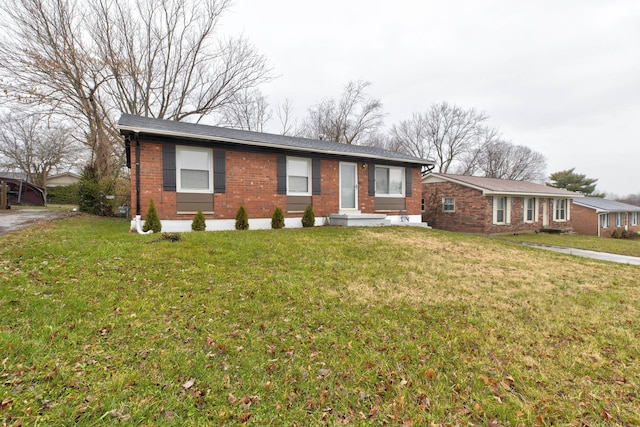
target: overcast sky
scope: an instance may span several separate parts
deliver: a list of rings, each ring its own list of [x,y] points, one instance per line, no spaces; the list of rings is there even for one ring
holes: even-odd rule
[[[381,100],[386,114],[385,127],[411,117],[411,113],[425,111],[430,104],[444,101],[464,107],[482,110],[490,116],[489,125],[498,127],[506,138],[516,144],[525,145],[545,155],[548,162],[547,174],[575,167],[577,172],[599,180],[597,190],[620,195],[640,193],[640,0],[538,0],[534,1],[482,0],[427,1],[325,0],[318,2],[294,0],[236,0],[222,22],[225,32],[244,34],[271,63],[278,78],[261,88],[271,105],[290,99],[298,118],[304,116],[308,107],[327,97],[337,98],[348,81],[361,79],[371,82],[370,95]]]

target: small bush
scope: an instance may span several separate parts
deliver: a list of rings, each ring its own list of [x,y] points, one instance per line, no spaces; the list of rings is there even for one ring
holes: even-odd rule
[[[630,234],[628,230],[624,229],[623,229],[620,235],[622,237],[620,238],[626,239],[630,238]]]
[[[311,205],[308,205],[306,209],[302,218],[302,223],[303,227],[313,227],[315,224],[315,215],[313,209]]]
[[[276,207],[272,216],[271,225],[272,229],[279,229],[284,228],[285,225],[284,216],[282,209],[278,207]]]
[[[246,209],[241,205],[238,210],[235,217],[235,229],[238,230],[247,230],[249,229],[249,225],[248,216]]]
[[[618,229],[616,229],[612,231],[611,237],[616,239],[620,238],[620,233]]]
[[[191,229],[194,231],[204,231],[206,228],[206,224],[204,215],[202,211],[203,210],[198,210],[197,214],[195,215],[193,220],[192,222]]]
[[[150,199],[150,204],[145,219],[145,223],[143,227],[143,231],[147,231],[151,230],[155,233],[161,232],[161,224],[156,211],[153,199]]]

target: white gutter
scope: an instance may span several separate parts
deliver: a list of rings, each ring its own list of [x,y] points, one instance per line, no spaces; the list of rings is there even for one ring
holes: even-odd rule
[[[215,136],[185,133],[165,130],[161,131],[150,129],[142,129],[125,126],[117,126],[121,130],[125,130],[133,132],[145,132],[143,133],[182,138],[199,139],[203,140],[228,142],[233,144],[254,146],[272,148],[286,149],[296,151],[309,152],[370,159],[376,159],[404,163],[409,163],[419,165],[428,165],[435,163],[432,161],[418,161],[409,159],[393,158],[377,155],[328,150],[323,150],[293,146],[271,143],[264,143],[255,141],[241,140]]]

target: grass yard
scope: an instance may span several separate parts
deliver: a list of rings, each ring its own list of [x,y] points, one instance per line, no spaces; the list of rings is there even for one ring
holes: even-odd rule
[[[483,237],[412,228],[330,228],[233,232],[187,233],[178,242],[126,233],[128,221],[78,216],[0,237],[0,415],[6,425],[188,425],[368,425],[603,426],[640,424],[640,269],[527,248]]]
[[[527,242],[539,244],[561,246],[598,251],[622,255],[640,257],[640,239],[615,239],[607,237],[600,237],[575,234],[561,234],[539,233],[536,234],[501,235],[495,237],[502,239],[519,242]]]

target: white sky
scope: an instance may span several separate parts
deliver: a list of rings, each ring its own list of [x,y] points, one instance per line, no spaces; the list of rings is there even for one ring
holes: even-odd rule
[[[289,98],[298,118],[303,118],[308,107],[327,97],[337,98],[348,81],[362,79],[373,83],[368,94],[382,101],[386,114],[385,127],[411,117],[411,113],[425,111],[430,104],[444,101],[464,107],[482,110],[490,116],[489,125],[498,127],[506,138],[516,144],[527,146],[547,156],[548,173],[575,167],[577,172],[599,180],[597,190],[619,195],[640,193],[640,0],[549,0],[522,1],[496,0],[385,1],[369,0],[325,0],[318,2],[299,0],[236,0],[231,10],[222,20],[223,30],[233,34],[244,34],[271,63],[278,78],[261,88],[272,106]]]

